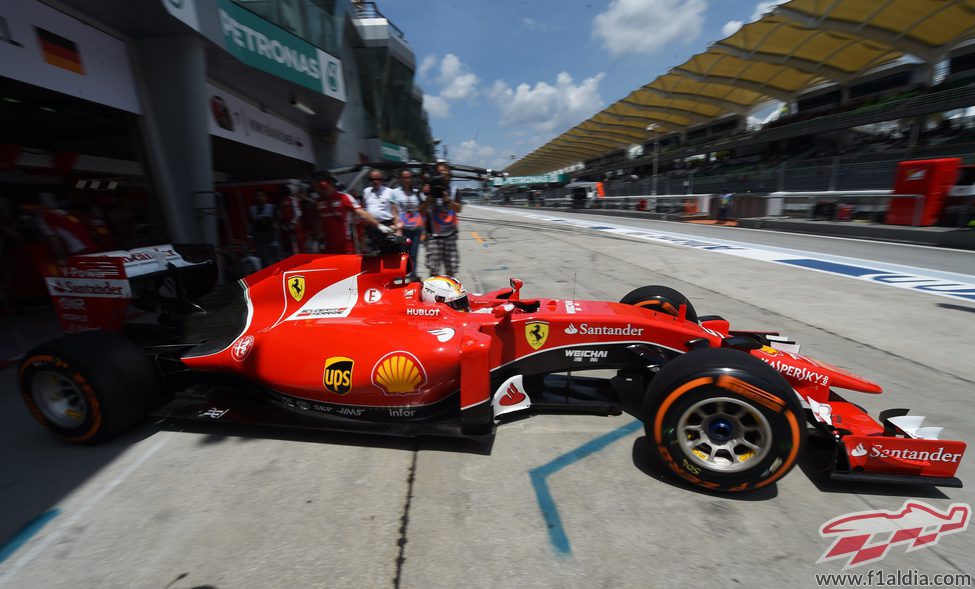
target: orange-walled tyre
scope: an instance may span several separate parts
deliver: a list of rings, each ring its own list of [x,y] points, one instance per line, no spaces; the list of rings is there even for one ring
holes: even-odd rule
[[[627,304],[675,316],[679,314],[679,305],[686,305],[687,309],[686,318],[690,321],[697,322],[697,315],[695,309],[686,296],[674,289],[664,286],[652,285],[638,288],[629,293],[621,299],[620,303]]]
[[[781,375],[763,362],[745,352],[731,349],[709,348],[689,352],[665,365],[653,378],[647,392],[644,409],[645,432],[654,452],[674,473],[700,487],[717,491],[734,492],[758,489],[779,480],[792,469],[805,442],[806,432],[803,408],[793,389]]]
[[[137,345],[120,335],[104,332],[93,331],[62,337],[40,345],[29,352],[21,363],[19,373],[21,394],[31,413],[40,423],[64,440],[75,443],[97,442],[110,438],[131,428],[144,419],[161,401],[161,383],[154,363]]]

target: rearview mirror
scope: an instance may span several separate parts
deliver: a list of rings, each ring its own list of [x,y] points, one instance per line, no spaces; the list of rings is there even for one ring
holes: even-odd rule
[[[510,287],[514,290],[513,294],[508,298],[516,300],[520,298],[519,294],[520,290],[524,283],[521,279],[511,278],[509,281]]]

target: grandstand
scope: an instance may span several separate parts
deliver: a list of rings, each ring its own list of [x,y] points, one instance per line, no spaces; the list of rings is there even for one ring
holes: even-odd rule
[[[547,173],[583,164],[572,176],[577,179],[606,181],[608,194],[647,194],[656,157],[659,194],[725,191],[764,193],[785,190],[849,190],[890,187],[898,160],[955,155],[972,164],[975,157],[975,121],[969,112],[975,103],[975,0],[848,0],[826,3],[809,0],[792,0],[674,68],[509,166],[506,172],[517,176]]]

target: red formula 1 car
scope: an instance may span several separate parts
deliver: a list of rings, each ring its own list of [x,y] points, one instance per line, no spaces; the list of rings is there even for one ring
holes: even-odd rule
[[[961,486],[955,475],[966,443],[939,439],[940,428],[921,428],[921,419],[898,409],[882,413],[879,422],[837,394],[836,389],[879,394],[880,387],[845,370],[799,355],[797,345],[769,332],[734,331],[720,316],[699,316],[684,296],[667,287],[647,286],[629,293],[619,302],[521,298],[521,282],[513,279],[509,288],[469,297],[469,308],[461,311],[443,303],[424,303],[420,283],[406,281],[408,260],[401,252],[370,256],[297,255],[204,297],[177,338],[143,347],[118,334],[96,331],[67,336],[40,346],[26,356],[19,370],[23,396],[36,419],[70,442],[102,440],[135,425],[151,413],[169,417],[409,435],[491,436],[496,423],[510,414],[551,411],[619,414],[624,396],[635,390],[652,451],[676,474],[701,487],[728,492],[761,488],[784,476],[794,465],[807,437],[807,423],[836,446],[831,476],[845,480]],[[613,379],[578,376],[591,370],[612,371]]]

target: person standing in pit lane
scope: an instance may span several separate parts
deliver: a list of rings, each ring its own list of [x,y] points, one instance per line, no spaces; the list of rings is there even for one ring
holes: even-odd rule
[[[302,213],[299,204],[299,199],[296,193],[299,187],[291,185],[282,185],[280,192],[280,198],[278,203],[280,224],[280,234],[282,254],[287,257],[299,252],[300,244],[302,239],[301,222]]]
[[[300,221],[302,238],[299,247],[301,253],[319,253],[320,247],[319,238],[322,234],[320,217],[318,213],[320,196],[309,184],[302,184],[301,189],[298,194],[301,213]]]
[[[319,193],[321,197],[318,210],[321,221],[324,242],[323,253],[338,254],[356,254],[358,249],[358,237],[354,221],[357,218],[362,219],[368,226],[375,227],[377,232],[384,234],[393,233],[393,229],[382,224],[360,206],[356,200],[348,194],[338,191],[336,179],[328,171],[314,172],[312,179],[312,185]]]
[[[734,193],[729,191],[719,196],[718,209],[717,224],[723,224],[727,222],[734,198]]]
[[[37,219],[38,226],[46,237],[53,257],[57,262],[63,262],[68,256],[84,254],[95,252],[98,248],[89,228],[84,224],[76,213],[67,211],[60,207],[54,195],[50,193],[42,193],[39,197],[41,207],[38,212]]]
[[[370,186],[363,189],[362,196],[366,211],[382,225],[399,231],[401,227],[399,219],[399,212],[396,205],[393,190],[384,184],[384,176],[380,170],[371,170],[370,175]],[[375,229],[367,226],[366,232],[371,251],[378,250],[382,234]]]
[[[451,176],[450,165],[446,162],[438,162],[434,173],[428,180],[430,187],[430,195],[420,204],[420,211],[427,219],[427,252],[426,263],[431,276],[439,275],[441,266],[443,266],[445,275],[455,276],[459,270],[459,255],[457,247],[458,235],[458,223],[457,214],[463,209],[457,189],[450,185]]]
[[[268,201],[267,194],[263,191],[256,191],[256,204],[249,207],[250,235],[263,268],[278,262],[279,252],[278,209]]]
[[[404,169],[399,172],[400,186],[393,191],[393,197],[397,207],[404,237],[410,240],[409,251],[409,256],[411,264],[411,271],[410,280],[418,281],[417,268],[420,242],[423,234],[424,224],[423,217],[419,212],[421,197],[416,189],[412,185],[412,174],[410,170]]]

